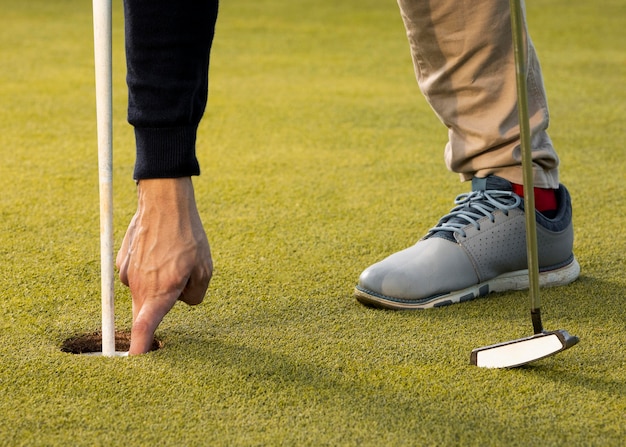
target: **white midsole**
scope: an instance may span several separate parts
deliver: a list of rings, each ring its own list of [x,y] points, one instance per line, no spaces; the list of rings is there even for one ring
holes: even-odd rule
[[[369,302],[378,304],[386,308],[399,309],[426,309],[459,302],[477,298],[488,293],[528,289],[529,285],[528,269],[503,274],[489,280],[458,291],[435,297],[429,301],[411,302],[407,301],[397,302],[380,297],[355,288],[355,296]],[[580,275],[580,267],[575,257],[571,263],[561,268],[539,273],[539,287],[563,286],[572,282]]]

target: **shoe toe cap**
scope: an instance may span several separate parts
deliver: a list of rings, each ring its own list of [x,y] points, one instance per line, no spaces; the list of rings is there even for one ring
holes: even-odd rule
[[[392,255],[368,268],[360,275],[358,287],[378,295],[405,300],[418,300],[470,286],[478,282],[478,278],[471,262],[461,246],[447,240],[439,238],[431,238],[419,242],[413,246]]]

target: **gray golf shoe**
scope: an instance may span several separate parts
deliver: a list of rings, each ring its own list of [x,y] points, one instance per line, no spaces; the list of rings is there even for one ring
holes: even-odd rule
[[[413,246],[392,255],[366,269],[361,275],[355,290],[355,298],[364,305],[392,309],[423,309],[466,301],[495,292],[527,289],[529,284],[527,264],[524,207],[523,200],[513,192],[510,182],[498,177],[492,176],[483,179],[475,178],[472,183],[472,192],[458,196],[455,201],[457,206]],[[580,268],[572,252],[573,242],[572,209],[568,191],[562,184],[557,191],[558,209],[552,219],[536,212],[540,286],[545,287],[569,284],[579,276]]]

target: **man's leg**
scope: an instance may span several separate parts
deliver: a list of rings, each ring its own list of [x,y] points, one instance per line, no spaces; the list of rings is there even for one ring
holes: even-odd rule
[[[396,309],[413,309],[434,307],[469,300],[491,292],[527,288],[528,284],[523,203],[519,186],[522,182],[516,83],[508,1],[453,1],[398,0],[408,36],[419,86],[434,110],[449,130],[449,140],[445,152],[447,166],[466,180],[472,179],[472,192],[459,196],[452,211],[413,246],[394,254],[371,266],[362,273],[355,291],[356,299],[367,305]],[[548,113],[539,65],[532,45],[528,39],[528,65],[529,105],[536,186],[546,189],[537,214],[541,285],[565,285],[578,277],[579,267],[572,253],[573,235],[570,198],[566,189],[558,184],[558,159],[547,134]]]
[[[463,180],[495,174],[517,184],[522,184],[516,85],[509,2],[493,0],[453,1],[398,0],[408,37],[418,83],[427,100],[449,131],[449,141],[445,150],[445,159],[450,170],[460,173]],[[546,188],[558,188],[558,159],[546,130],[549,119],[547,105],[539,63],[532,43],[528,39],[528,70],[529,112],[531,121],[533,156],[536,167],[536,186]]]

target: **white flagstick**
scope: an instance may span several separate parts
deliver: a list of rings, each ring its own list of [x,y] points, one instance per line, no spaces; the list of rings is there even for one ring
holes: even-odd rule
[[[112,158],[112,19],[111,0],[93,0],[93,16],[96,94],[97,126],[99,172],[101,263],[102,324],[102,356],[115,356],[114,285],[113,234]]]

